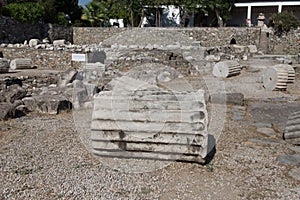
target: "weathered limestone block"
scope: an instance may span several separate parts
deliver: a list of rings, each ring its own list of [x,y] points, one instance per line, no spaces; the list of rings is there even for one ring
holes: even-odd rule
[[[241,70],[242,69],[240,65],[237,61],[231,60],[226,60],[228,61],[224,61],[218,62],[218,63],[214,65],[213,71],[213,75],[217,77],[228,78],[226,77],[234,76],[240,74]]]
[[[5,73],[9,72],[9,64],[8,60],[1,58],[0,59],[0,73]]]
[[[263,84],[264,88],[270,91],[275,90],[285,90],[287,89],[288,77],[288,72],[287,70],[280,67],[276,67],[274,66],[266,69],[263,76]]]
[[[69,68],[69,69],[59,75],[59,79],[57,84],[59,88],[60,87],[65,87],[68,85],[66,84],[72,83],[75,79],[78,72],[77,70],[73,68]]]
[[[40,45],[40,43],[39,39],[33,39],[29,40],[29,45],[28,43],[29,47],[34,47],[38,45],[39,43]]]
[[[234,49],[235,53],[244,53],[246,49],[246,46],[236,45],[232,45],[233,49]]]
[[[65,46],[67,43],[65,39],[60,39],[62,40],[55,40],[53,41],[53,45],[58,46]]]
[[[211,94],[210,98],[211,102],[211,103],[216,104],[220,104],[227,105],[225,104],[234,105],[238,105],[243,106],[245,101],[244,96],[242,93],[218,93],[216,94]]]
[[[81,107],[88,99],[88,93],[86,88],[83,82],[79,80],[74,80],[73,83],[72,101],[73,107],[76,109]]]
[[[175,92],[159,88],[154,85],[146,85],[135,79],[128,80],[127,76],[128,86],[126,84],[115,90],[102,92],[97,95],[94,100],[94,107],[91,128],[92,132],[91,136],[94,155],[103,156],[129,158],[156,159],[161,160],[179,160],[203,163],[208,153],[207,114],[203,91],[191,92]]]
[[[295,71],[293,67],[294,66],[292,66],[288,64],[281,64],[273,66],[276,68],[280,68],[279,69],[287,71],[288,75],[288,78],[287,83],[294,83],[295,79]]]
[[[31,69],[33,68],[32,61],[30,58],[15,58],[17,59],[13,59],[10,63],[10,67],[12,70],[27,69]]]
[[[18,113],[17,112],[17,108],[23,104],[23,102],[21,101],[15,101],[14,103],[6,102],[0,102],[0,120],[7,120],[7,119],[16,117]]]
[[[247,46],[249,50],[249,53],[256,54],[258,52],[257,47],[256,45],[249,45]]]
[[[94,51],[96,52],[91,52],[87,54],[87,59],[88,63],[94,63],[99,62],[103,64],[104,64],[106,57],[106,53],[103,51]]]
[[[286,126],[284,130],[283,137],[286,141],[293,144],[300,145],[300,111],[292,113],[288,118],[288,122],[287,120]]]
[[[38,95],[40,96],[27,97],[22,99],[22,100],[29,111],[45,114],[57,114],[61,112],[61,111],[68,110],[72,109],[72,104],[65,96],[59,95]]]
[[[100,78],[102,78],[104,76],[105,70],[105,65],[100,62],[95,62],[97,63],[83,63],[79,72],[82,77],[84,80],[88,80],[92,82],[98,82]]]
[[[3,101],[11,103],[13,103],[17,100],[21,100],[22,98],[26,96],[27,92],[26,90],[21,87],[17,84],[15,84],[8,87],[8,88],[2,91],[0,91],[0,95],[2,96],[0,99],[3,99]]]

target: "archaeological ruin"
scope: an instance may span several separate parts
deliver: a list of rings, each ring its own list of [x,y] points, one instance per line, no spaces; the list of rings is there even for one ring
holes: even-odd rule
[[[217,105],[223,109],[232,106],[239,106],[233,115],[233,120],[246,120],[246,112],[254,112],[252,119],[254,124],[259,122],[255,108],[263,103],[284,104],[283,115],[278,130],[286,141],[295,144],[299,144],[300,79],[299,30],[295,30],[280,38],[268,31],[262,31],[260,27],[218,28],[81,28],[74,27],[65,29],[49,26],[26,28],[2,16],[6,20],[1,20],[0,51],[0,66],[1,120],[23,116],[31,112],[42,114],[57,114],[67,110],[87,110],[91,114],[86,122],[89,129],[86,144],[95,155],[109,157],[142,158],[164,160],[176,160],[201,163],[206,163],[210,158],[209,154],[215,151],[215,143],[218,137],[214,127],[220,114],[215,110]],[[15,24],[13,29],[8,28],[11,23]],[[294,107],[294,114],[289,112]],[[221,85],[224,90],[218,90]]]

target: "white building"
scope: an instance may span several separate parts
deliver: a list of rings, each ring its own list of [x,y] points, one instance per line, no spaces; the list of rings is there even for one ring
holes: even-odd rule
[[[241,26],[246,24],[246,20],[250,20],[252,24],[256,25],[257,23],[257,18],[260,12],[264,14],[266,18],[265,22],[267,23],[270,16],[275,13],[284,11],[288,11],[291,12],[298,17],[299,21],[300,19],[300,1],[278,1],[258,0],[254,1],[248,0],[240,0],[235,3],[235,6],[232,11],[232,16],[231,20],[226,25]]]

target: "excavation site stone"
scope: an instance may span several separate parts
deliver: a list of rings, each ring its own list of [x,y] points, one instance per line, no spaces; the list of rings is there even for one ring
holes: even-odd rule
[[[167,90],[140,80],[125,76],[114,80],[114,86],[111,91],[100,92],[94,99],[94,106],[92,123],[91,128],[91,135],[93,151],[95,155],[107,157],[136,158],[163,160],[177,160],[193,162],[204,163],[208,153],[207,113],[204,95],[204,91],[200,90],[195,92],[178,92]]]

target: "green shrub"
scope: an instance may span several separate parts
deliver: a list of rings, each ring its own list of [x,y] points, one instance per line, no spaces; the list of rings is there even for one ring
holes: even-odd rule
[[[286,12],[288,11],[284,11],[281,13],[276,13],[272,15],[269,19],[269,23],[268,26],[273,27],[277,35],[282,35],[280,34],[288,32],[293,28],[297,28],[299,25],[299,21],[297,17],[292,13]]]
[[[40,20],[42,20],[45,14],[44,8],[41,4],[37,2],[37,3],[32,2],[28,2],[26,3],[12,3],[5,6],[3,10],[3,15],[5,15],[13,18],[21,22],[26,23],[35,23],[39,21]]]

